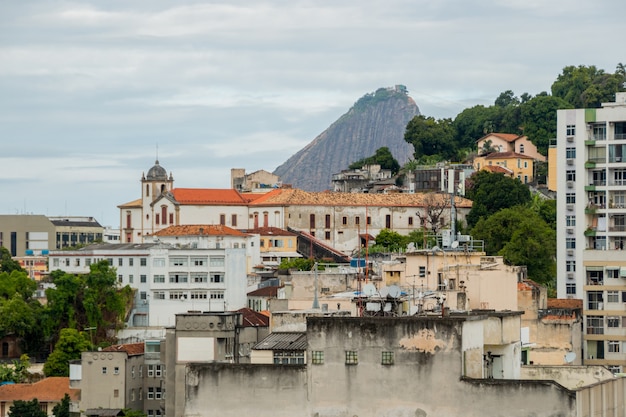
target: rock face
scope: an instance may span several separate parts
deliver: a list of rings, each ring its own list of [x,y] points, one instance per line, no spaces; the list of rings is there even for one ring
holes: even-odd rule
[[[331,188],[332,174],[339,172],[358,160],[371,156],[381,147],[388,147],[397,161],[402,165],[412,157],[414,147],[403,140],[407,124],[414,117],[420,114],[419,109],[413,99],[409,97],[404,86],[399,85],[394,87],[378,89],[375,93],[367,94],[357,101],[351,109],[305,147],[277,168],[273,173],[281,177],[283,183],[308,191],[323,191]]]

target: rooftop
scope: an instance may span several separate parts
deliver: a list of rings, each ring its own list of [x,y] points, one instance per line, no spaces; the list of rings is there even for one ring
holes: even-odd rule
[[[285,351],[303,350],[307,350],[307,340],[306,333],[294,332],[291,333],[275,332],[269,335],[254,346],[253,349],[258,350],[287,350]]]
[[[229,227],[224,225],[173,225],[154,233],[155,236],[198,236],[202,235],[209,236],[238,236],[242,237],[247,235],[238,230]]]
[[[60,401],[67,392],[72,400],[77,400],[79,395],[80,390],[70,388],[69,377],[49,377],[35,383],[29,384],[8,384],[0,386],[0,402],[10,402],[18,400],[29,401],[36,398],[41,402],[51,402]]]

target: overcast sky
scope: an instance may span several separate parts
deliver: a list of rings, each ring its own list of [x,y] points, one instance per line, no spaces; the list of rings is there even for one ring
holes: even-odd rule
[[[176,187],[229,188],[231,167],[271,171],[316,137],[366,93],[397,84],[405,84],[424,115],[454,118],[461,110],[478,104],[491,105],[501,91],[512,90],[517,94],[546,92],[566,65],[594,65],[612,74],[618,62],[623,62],[625,1],[534,0],[452,1],[441,0],[225,1],[101,0],[70,1],[0,0],[0,214],[92,215],[104,225],[120,226],[117,205],[139,198],[141,174],[151,168],[157,155],[162,166],[173,173]]]

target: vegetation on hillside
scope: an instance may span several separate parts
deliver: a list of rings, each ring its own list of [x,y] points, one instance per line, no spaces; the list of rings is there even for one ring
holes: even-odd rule
[[[391,152],[388,147],[382,147],[377,149],[374,155],[364,158],[349,165],[349,169],[359,169],[367,165],[380,165],[382,169],[387,169],[392,171],[392,175],[397,174],[400,168],[400,164],[398,162],[393,156]]]

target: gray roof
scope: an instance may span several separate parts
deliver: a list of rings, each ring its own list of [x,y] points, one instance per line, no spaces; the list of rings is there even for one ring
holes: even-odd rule
[[[306,333],[302,332],[273,332],[253,347],[254,350],[272,350],[295,351],[303,351],[307,349],[307,340]]]
[[[98,408],[94,409],[88,409],[84,412],[87,416],[110,417],[120,416],[124,415],[123,410],[119,409],[113,409]]]
[[[169,178],[167,176],[167,172],[161,165],[160,167],[159,162],[160,161],[156,160],[154,165],[148,172],[146,179],[149,180],[161,180],[165,181]]]
[[[53,225],[57,226],[61,226],[82,227],[86,227],[103,228],[97,221],[76,221],[69,219],[58,219],[60,220],[54,219],[56,220],[50,220]]]

